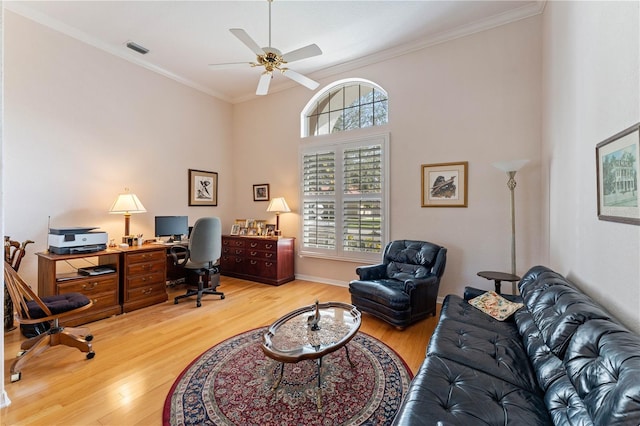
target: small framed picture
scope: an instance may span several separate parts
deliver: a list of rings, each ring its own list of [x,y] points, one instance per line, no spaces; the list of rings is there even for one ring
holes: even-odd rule
[[[217,206],[217,198],[218,176],[217,172],[212,172],[190,169],[188,170],[189,178],[189,206]]]
[[[275,236],[275,231],[276,225],[274,224],[266,224],[266,230],[265,235],[268,236]]]
[[[231,228],[230,235],[239,235],[240,233],[241,226],[238,224],[233,224]]]
[[[638,178],[640,170],[640,122],[595,145],[596,147],[596,164],[598,216],[599,220],[603,220],[640,225],[640,199],[638,189]]]
[[[453,163],[428,164],[422,165],[422,207],[467,207],[467,174],[468,162],[455,162]]]
[[[269,184],[256,184],[258,185],[253,185],[253,200],[256,201],[268,201],[270,200],[269,191]]]

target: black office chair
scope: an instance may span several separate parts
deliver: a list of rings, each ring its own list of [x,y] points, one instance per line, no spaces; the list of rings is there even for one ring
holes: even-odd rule
[[[189,288],[186,294],[175,297],[174,302],[176,305],[180,299],[197,295],[196,306],[200,307],[203,294],[219,295],[221,299],[225,298],[224,293],[215,290],[219,285],[219,268],[218,261],[221,256],[221,223],[219,218],[215,217],[199,218],[194,225],[189,241],[188,248],[183,246],[175,246],[170,249],[174,264],[187,269],[187,285],[192,286],[189,274],[197,274],[197,289]]]

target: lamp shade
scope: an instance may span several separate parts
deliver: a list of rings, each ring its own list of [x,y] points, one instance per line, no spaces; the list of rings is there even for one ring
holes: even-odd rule
[[[135,194],[127,192],[118,195],[117,199],[114,202],[109,210],[109,213],[114,214],[122,214],[143,213],[147,211],[141,202]]]
[[[277,197],[279,198],[274,198],[271,200],[269,205],[267,209],[268,212],[278,212],[276,213],[285,212],[289,212],[291,211],[284,198],[285,197]]]
[[[521,160],[517,160],[498,162],[492,163],[493,166],[505,172],[517,171],[522,168],[525,164],[529,162],[528,158]]]

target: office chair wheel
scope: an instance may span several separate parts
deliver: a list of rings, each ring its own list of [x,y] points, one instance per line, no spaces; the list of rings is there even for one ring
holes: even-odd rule
[[[89,359],[93,359],[95,356],[95,352],[91,351],[86,354],[86,358]]]
[[[225,295],[221,295],[221,300],[224,299],[225,299]]]
[[[199,301],[197,301],[196,305],[197,307],[201,307],[201,302]]]
[[[90,335],[85,336],[84,339],[88,342],[92,341],[93,339],[93,335],[90,334]]]
[[[11,374],[11,376],[10,380],[12,383],[21,380],[21,372],[16,372],[18,373]]]
[[[178,305],[177,304],[179,303],[177,298],[175,299],[174,300],[174,304]]]

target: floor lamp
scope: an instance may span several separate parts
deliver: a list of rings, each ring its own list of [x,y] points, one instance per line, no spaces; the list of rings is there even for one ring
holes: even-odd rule
[[[510,202],[511,224],[511,274],[516,275],[516,237],[515,214],[515,199],[514,195],[516,186],[515,176],[517,171],[521,169],[530,160],[515,160],[513,161],[498,162],[491,164],[495,167],[507,173],[508,177],[507,186],[510,191]],[[516,283],[512,282],[512,294],[516,294]]]

